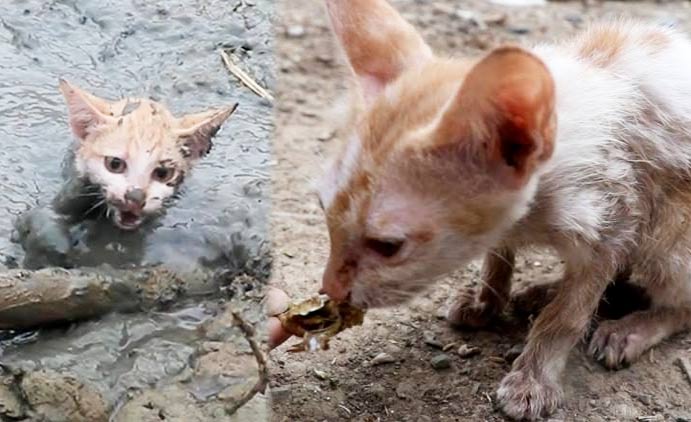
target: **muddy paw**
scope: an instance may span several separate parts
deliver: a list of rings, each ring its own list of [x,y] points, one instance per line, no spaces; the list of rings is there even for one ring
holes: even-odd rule
[[[562,392],[559,386],[545,379],[541,379],[529,373],[519,370],[514,370],[503,379],[497,391],[497,397],[501,410],[509,417],[516,420],[535,420],[552,414],[558,407],[562,400]]]
[[[478,294],[472,288],[468,288],[461,291],[452,303],[447,313],[447,320],[454,326],[465,328],[482,328],[488,326],[493,317],[498,313],[497,307],[488,302],[482,301],[478,298]]]
[[[619,369],[628,365],[634,361],[645,351],[646,347],[644,337],[635,331],[637,326],[624,320],[617,320],[615,321],[606,321],[602,322],[593,335],[589,347],[589,354],[596,360],[600,362],[606,367],[610,369]]]

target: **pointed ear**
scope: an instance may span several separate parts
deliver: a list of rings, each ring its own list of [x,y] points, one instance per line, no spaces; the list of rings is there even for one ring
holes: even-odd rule
[[[435,145],[460,145],[462,150],[485,167],[505,185],[514,188],[522,187],[529,179],[537,165],[550,158],[554,148],[556,125],[554,82],[547,68],[536,56],[522,49],[513,47],[503,47],[493,51],[471,69],[457,95],[444,113],[435,136]]]
[[[68,107],[69,117],[69,121],[72,131],[79,140],[84,141],[97,127],[116,121],[112,116],[111,105],[107,100],[102,99],[90,94],[71,84],[63,79],[59,79],[59,88],[64,97]]]
[[[175,133],[179,136],[182,150],[188,159],[196,160],[204,156],[211,150],[212,144],[212,139],[220,129],[222,125],[236,109],[238,105],[237,103],[226,108],[188,115],[178,119],[178,127]]]
[[[407,22],[384,0],[326,0],[327,8],[334,31],[348,58],[366,100],[371,102],[386,85],[396,79],[405,69],[422,64],[432,58],[432,51],[413,27]]]

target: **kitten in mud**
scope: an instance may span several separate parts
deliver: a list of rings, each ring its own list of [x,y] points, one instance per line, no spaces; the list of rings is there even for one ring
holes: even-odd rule
[[[552,299],[534,322],[523,352],[498,387],[497,398],[505,414],[517,419],[535,419],[553,412],[563,400],[560,379],[569,352],[583,337],[604,290],[619,274],[632,273],[632,279],[651,295],[650,308],[599,324],[590,341],[589,353],[609,368],[618,368],[639,358],[642,353],[672,334],[689,329],[691,324],[691,135],[691,41],[672,29],[621,21],[597,25],[568,42],[529,49],[513,46],[498,47],[481,58],[438,58],[420,36],[385,0],[326,0],[332,26],[353,71],[356,95],[346,143],[325,177],[319,193],[330,236],[330,255],[323,277],[322,291],[336,300],[347,300],[362,308],[401,304],[432,284],[433,280],[484,254],[484,284],[480,292],[460,291],[447,314],[451,324],[481,328],[504,309],[510,294],[515,252],[526,246],[550,247],[564,259],[566,269]]]
[[[73,222],[87,218],[106,216],[121,230],[132,231],[162,215],[177,196],[185,177],[196,163],[212,149],[212,139],[238,105],[176,118],[161,104],[148,99],[130,98],[112,102],[96,97],[61,79],[60,88],[68,106],[70,127],[76,139],[74,146],[69,152],[64,169],[65,184],[52,203],[57,213],[69,216]]]

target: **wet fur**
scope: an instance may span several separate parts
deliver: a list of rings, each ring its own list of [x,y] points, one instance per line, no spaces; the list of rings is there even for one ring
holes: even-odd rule
[[[524,247],[549,247],[561,256],[567,267],[553,298],[533,324],[525,349],[496,391],[500,406],[511,418],[537,419],[554,411],[562,401],[560,378],[568,353],[584,334],[608,282],[628,272],[651,296],[651,308],[602,325],[594,332],[589,352],[608,367],[616,368],[629,363],[667,336],[691,328],[691,231],[688,227],[691,207],[691,42],[672,29],[621,21],[597,25],[569,42],[526,49],[511,47],[500,48],[479,59],[435,58],[423,40],[384,0],[326,0],[327,11],[353,71],[356,97],[342,150],[327,171],[319,191],[332,243],[322,290],[337,299],[348,299],[360,306],[386,306],[404,302],[433,283],[436,278],[485,253],[485,287],[472,295],[462,289],[448,312],[452,324],[483,326],[508,303],[514,254]],[[367,246],[370,238],[405,240],[399,254],[385,258]]]
[[[200,159],[210,152],[213,138],[226,120],[235,110],[236,106],[175,118],[162,103],[140,98],[128,98],[117,101],[104,100],[86,92],[64,81],[60,81],[60,88],[68,105],[70,126],[76,141],[66,157],[63,172],[65,184],[52,203],[57,212],[67,215],[74,221],[94,217],[107,217],[119,225],[118,219],[121,212],[135,210],[141,221],[135,226],[127,229],[136,229],[140,225],[154,220],[165,212],[179,195],[184,179]],[[114,173],[106,168],[104,161],[105,157],[116,157],[128,163],[124,173]],[[162,166],[174,170],[174,176],[168,181],[155,180],[152,175],[155,169]],[[143,192],[144,201],[141,207],[134,207],[128,203],[127,193],[137,189]]]

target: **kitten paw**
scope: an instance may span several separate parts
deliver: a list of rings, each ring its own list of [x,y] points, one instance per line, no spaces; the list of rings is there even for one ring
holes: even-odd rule
[[[619,369],[627,366],[636,360],[648,347],[648,342],[645,341],[645,336],[638,331],[639,326],[633,322],[625,318],[621,320],[603,321],[594,333],[591,340],[588,351],[593,358],[604,365],[607,369]]]
[[[497,391],[497,397],[500,408],[506,415],[515,420],[528,420],[533,421],[551,414],[556,411],[562,401],[563,394],[561,388],[556,384],[523,370],[513,370],[503,379]]]
[[[549,303],[550,303],[556,294],[557,288],[556,283],[532,285],[530,285],[516,292],[510,299],[510,303],[514,313],[521,315],[534,315],[539,314],[544,307]]]
[[[447,320],[453,325],[458,327],[478,329],[488,326],[492,319],[498,312],[496,307],[491,303],[480,300],[477,293],[472,288],[466,288],[459,293],[452,303],[447,313]]]

